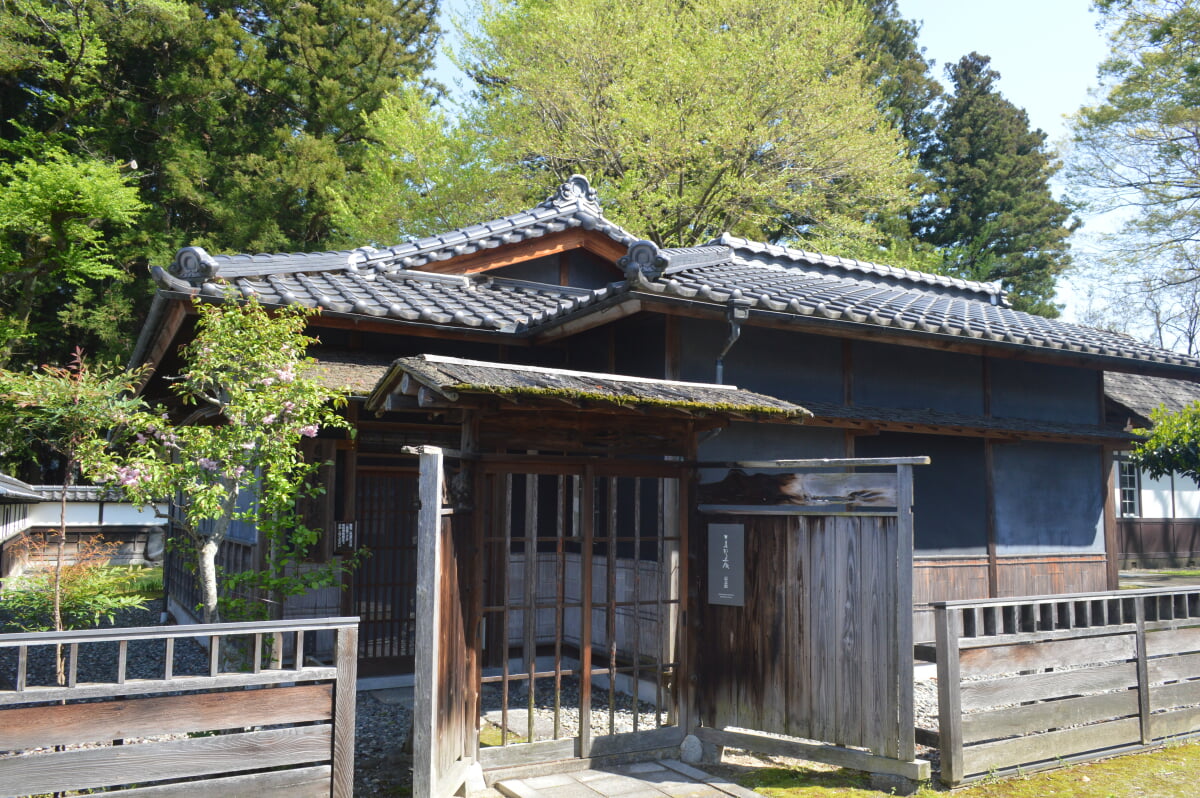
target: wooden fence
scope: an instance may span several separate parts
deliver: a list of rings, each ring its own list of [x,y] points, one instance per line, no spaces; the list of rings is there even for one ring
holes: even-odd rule
[[[1200,586],[1182,589],[1126,591],[935,603],[941,781],[952,786],[987,776],[1031,772],[1142,749],[1173,738],[1200,733]]]
[[[100,788],[117,788],[111,794],[136,798],[235,795],[350,798],[353,791],[354,728],[357,618],[333,618],[304,621],[153,627],[0,635],[0,652],[10,667],[0,674],[0,795],[20,796]],[[115,665],[109,681],[79,682],[81,656],[93,646],[115,648]],[[65,684],[33,684],[30,663],[61,644],[66,664]],[[305,665],[305,632],[334,631],[337,641],[335,666]],[[176,643],[207,647],[207,667],[203,673],[176,673]],[[162,653],[156,678],[131,678],[130,644]],[[293,653],[290,664],[283,659],[285,649]]]

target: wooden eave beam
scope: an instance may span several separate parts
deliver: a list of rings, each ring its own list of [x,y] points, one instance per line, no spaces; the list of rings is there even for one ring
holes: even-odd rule
[[[1015,430],[1001,430],[963,425],[945,425],[879,420],[844,419],[833,417],[815,417],[806,422],[810,426],[818,426],[830,428],[863,429],[878,431],[905,432],[1016,441],[1025,440],[1102,445],[1122,444],[1128,446],[1131,442],[1120,438]]]
[[[426,264],[420,267],[420,271],[444,274],[477,274],[577,249],[584,249],[614,264],[614,272],[619,272],[615,265],[616,260],[628,253],[627,247],[596,231],[574,228],[518,242]]]

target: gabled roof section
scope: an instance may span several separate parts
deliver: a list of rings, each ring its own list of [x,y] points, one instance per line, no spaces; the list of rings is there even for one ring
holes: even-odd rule
[[[506,397],[526,401],[564,402],[574,405],[602,405],[634,412],[643,412],[658,409],[701,415],[715,415],[739,418],[800,422],[812,414],[804,408],[779,399],[739,389],[735,386],[685,382],[467,360],[430,355],[399,358],[366,402],[366,407],[373,410],[384,407],[389,396],[396,392],[420,397],[422,390],[446,402],[455,402],[470,395]]]
[[[448,260],[572,229],[596,231],[623,248],[637,241],[635,237],[604,217],[594,190],[583,176],[575,175],[558,187],[553,195],[533,209],[483,223],[381,249],[369,247],[331,252],[239,255],[211,255],[201,247],[187,247],[180,250],[167,270],[155,268],[152,275],[163,289],[221,296],[224,290],[214,281],[219,280],[236,283],[244,292],[261,290],[261,280],[302,274],[310,276],[326,273],[342,273],[364,277],[393,275],[404,270],[433,270],[435,265]]]
[[[1177,412],[1200,400],[1200,383],[1134,374],[1106,372],[1104,376],[1104,389],[1106,397],[1122,406],[1148,423],[1153,410],[1162,406],[1169,412]]]

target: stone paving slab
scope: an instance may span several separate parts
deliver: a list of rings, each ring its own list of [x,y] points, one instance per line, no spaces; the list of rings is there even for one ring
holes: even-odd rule
[[[529,778],[504,780],[494,785],[500,793],[511,798],[756,798],[756,794],[730,782],[715,777],[675,760],[663,760],[589,769]]]

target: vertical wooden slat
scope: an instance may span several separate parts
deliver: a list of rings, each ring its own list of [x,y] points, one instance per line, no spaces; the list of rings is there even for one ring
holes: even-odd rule
[[[358,638],[358,628],[352,626],[336,630],[335,653],[338,678],[335,687],[333,714],[333,748],[331,797],[336,798],[353,798],[354,778],[354,755]]]
[[[1135,600],[1136,648],[1136,665],[1140,729],[1141,741],[1143,745],[1149,744],[1153,738],[1151,726],[1151,701],[1146,642],[1144,599],[1139,598]]]
[[[209,638],[209,676],[216,676],[220,671],[220,657],[221,637],[212,634]]]
[[[72,687],[77,687],[79,650],[79,643],[72,643],[69,647],[69,667],[67,677],[67,686]]]
[[[640,670],[642,634],[641,623],[641,521],[642,504],[641,500],[643,483],[641,479],[634,478],[633,505],[633,587],[632,624],[633,628],[632,669],[632,681],[634,688],[633,732],[639,731],[640,710],[638,698],[640,697]]]
[[[510,624],[512,539],[512,498],[514,487],[514,479],[512,474],[504,474],[503,513],[501,523],[504,533],[504,539],[501,560],[502,568],[501,572],[502,578],[501,590],[502,598],[502,634],[500,652],[502,673],[501,688],[501,746],[507,745],[508,739],[509,679],[509,667]]]
[[[304,666],[304,655],[305,657],[304,647],[305,634],[302,630],[295,633],[294,658],[294,670],[301,670]]]
[[[163,677],[164,681],[171,681],[173,677],[174,643],[176,638],[167,638],[164,642],[164,673]]]
[[[1114,453],[1111,447],[1105,446],[1102,452],[1100,466],[1102,470],[1100,485],[1103,492],[1103,518],[1106,559],[1106,571],[1107,587],[1110,591],[1119,589],[1119,574],[1121,554],[1118,538],[1116,515],[1117,489],[1115,481]],[[1175,495],[1173,490],[1171,496]]]
[[[117,684],[125,684],[128,659],[128,640],[121,640],[118,644]]]
[[[609,707],[608,734],[615,734],[617,642],[617,598],[616,581],[617,559],[618,493],[618,481],[616,477],[608,477],[607,568],[605,611],[608,648],[608,674],[609,680],[608,703]]]
[[[896,590],[893,604],[896,609],[895,644],[895,674],[888,682],[898,687],[898,712],[899,736],[896,754],[902,760],[911,761],[916,756],[913,681],[914,653],[913,626],[913,593],[912,580],[914,533],[913,518],[913,466],[900,464],[897,468],[897,530],[895,538],[897,547],[896,564]]]
[[[939,745],[942,781],[952,787],[963,780],[963,755],[960,668],[959,657],[960,616],[957,610],[937,607],[935,611],[935,625],[937,660],[939,711]]]
[[[24,645],[18,646],[18,657],[16,678],[15,691],[20,692],[24,692],[26,688],[28,660],[28,648]]]
[[[592,566],[594,542],[594,495],[596,475],[594,465],[585,466],[583,478],[583,493],[581,509],[582,542],[580,559],[581,575],[581,602],[580,657],[581,661],[579,723],[580,757],[590,758],[592,737],[590,716],[591,692],[592,652],[591,630],[592,622]]]
[[[252,673],[261,673],[263,635],[257,632],[253,637],[252,665],[251,667]]]
[[[276,632],[272,633],[271,644],[271,649],[270,668],[276,670],[281,669],[283,660],[283,634]]]
[[[567,512],[566,502],[568,498],[566,487],[568,477],[560,474],[557,478],[557,518],[555,548],[557,581],[555,595],[554,685],[554,722],[553,739],[557,740],[561,737],[562,657],[563,636],[565,629],[565,606],[566,562],[565,531]],[[573,488],[570,495],[573,502],[576,477],[570,477]]]
[[[536,701],[536,649],[538,613],[537,608],[537,590],[539,573],[537,545],[538,517],[538,485],[540,476],[528,473],[525,478],[525,532],[524,539],[525,559],[523,624],[523,656],[526,668],[527,687],[526,724],[526,740],[535,740],[534,728]]]

